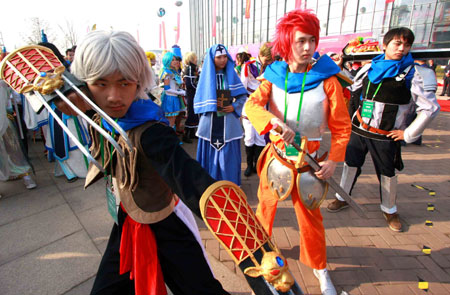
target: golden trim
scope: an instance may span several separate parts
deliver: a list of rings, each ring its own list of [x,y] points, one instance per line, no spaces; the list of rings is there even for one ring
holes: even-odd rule
[[[5,68],[6,62],[4,61],[8,60],[17,53],[25,50],[32,49],[37,49],[41,50],[46,51],[54,55],[53,51],[46,47],[39,45],[29,45],[27,46],[21,47],[9,53],[2,61],[0,65],[0,79],[4,79],[4,74],[3,76],[4,70],[4,66]]]
[[[236,263],[239,264],[244,260],[242,253],[245,252],[255,265],[259,266],[260,265],[252,253],[261,248],[264,253],[266,251],[262,246],[268,241],[272,247],[273,245],[269,237],[262,226],[257,219],[253,211],[246,201],[245,193],[235,184],[229,181],[219,181],[214,183],[205,190],[200,200],[200,209],[202,216],[208,228],[222,245]],[[219,228],[223,221],[228,225],[233,234],[230,246],[237,239],[243,248],[238,251],[242,251],[241,256],[239,259],[234,255],[233,250],[229,245],[227,245],[218,237],[217,232],[212,229],[205,214],[209,202],[220,215],[219,222]],[[224,209],[218,206],[215,200],[209,198],[216,194],[220,189],[223,193],[225,198],[231,205],[237,215],[236,221],[236,226],[233,226],[226,216],[225,217]],[[255,226],[250,226],[246,219],[233,201],[229,198],[229,194],[223,190],[228,188],[234,190],[237,194],[240,200],[240,204],[245,207],[255,222]],[[244,237],[240,237],[235,227],[239,224],[244,224],[247,230]],[[256,246],[254,249],[250,249],[245,242],[245,238],[250,236],[254,239]],[[263,234],[262,241],[257,237],[256,230],[258,230]]]
[[[22,53],[23,52],[17,52],[17,55],[20,56],[23,61],[25,61],[25,62],[39,77],[40,72]]]
[[[55,67],[51,61],[50,63],[50,59],[49,61],[46,56],[43,54],[39,48],[36,48],[36,50],[41,56],[52,68],[53,69],[57,69],[58,67],[62,67],[61,66]],[[63,68],[64,66],[62,64]],[[52,53],[54,54],[53,51]],[[56,58],[56,55],[55,56]],[[59,62],[59,59],[58,60]]]

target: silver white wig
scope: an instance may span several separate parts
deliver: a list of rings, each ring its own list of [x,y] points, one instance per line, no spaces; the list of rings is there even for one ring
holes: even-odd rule
[[[137,82],[138,85],[136,97],[147,99],[148,97],[145,91],[154,87],[154,78],[144,51],[130,33],[122,31],[91,31],[77,46],[74,61],[71,67],[71,72],[79,79],[85,82],[90,83],[109,75],[119,72],[125,79]]]

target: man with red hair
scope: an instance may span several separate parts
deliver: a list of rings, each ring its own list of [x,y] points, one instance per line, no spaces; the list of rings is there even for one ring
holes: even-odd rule
[[[335,76],[341,70],[326,54],[316,61],[312,58],[319,41],[319,21],[316,16],[308,11],[295,10],[286,14],[277,24],[275,37],[273,43],[273,53],[281,56],[284,61],[278,61],[267,67],[261,85],[250,97],[245,106],[245,111],[252,124],[261,135],[271,131],[271,143],[267,145],[260,157],[258,165],[258,174],[260,178],[258,193],[259,202],[256,214],[270,236],[278,202],[291,195],[300,230],[300,261],[314,269],[315,276],[319,279],[322,294],[337,294],[326,268],[326,252],[325,233],[319,206],[325,197],[327,188],[323,180],[332,176],[338,162],[344,160],[346,147],[351,131],[351,124],[344,100],[342,87]],[[314,173],[303,159],[289,143],[295,142],[302,145],[309,154],[316,156],[327,123],[331,133],[331,145],[328,160],[319,159],[321,170]],[[269,109],[264,108],[268,103]]]

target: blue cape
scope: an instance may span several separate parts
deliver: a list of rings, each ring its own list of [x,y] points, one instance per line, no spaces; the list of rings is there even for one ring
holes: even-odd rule
[[[307,73],[304,90],[306,91],[316,87],[324,80],[340,72],[340,68],[336,64],[328,55],[322,55]],[[283,61],[277,61],[268,66],[264,73],[264,78],[281,89],[285,90],[285,83],[286,71],[288,67],[287,63]],[[301,91],[303,78],[304,73],[293,73],[289,72],[288,74],[287,93],[296,93]]]
[[[117,124],[126,131],[150,121],[160,121],[164,123],[169,124],[168,120],[164,117],[164,113],[161,108],[150,99],[138,99],[137,101],[133,102],[124,117],[118,119]],[[108,124],[102,117],[102,123],[105,129],[111,132],[113,131],[112,125]]]
[[[372,59],[371,67],[368,72],[368,77],[371,83],[377,84],[381,82],[384,78],[391,78],[396,76],[409,66],[415,64],[410,52],[407,55],[403,56],[401,60],[385,60],[385,54],[380,55]],[[413,66],[412,68],[408,73],[406,77],[406,81],[410,81],[413,77],[415,70]]]
[[[207,51],[197,87],[197,90],[194,99],[194,111],[196,114],[200,114],[208,112],[217,112],[216,79],[216,73],[214,61],[216,49],[221,44],[215,44]],[[228,59],[227,64],[224,70],[231,94],[232,97],[236,97],[243,94],[247,94],[247,91],[244,87],[240,79],[237,75],[234,69],[234,62],[227,50],[227,55]]]

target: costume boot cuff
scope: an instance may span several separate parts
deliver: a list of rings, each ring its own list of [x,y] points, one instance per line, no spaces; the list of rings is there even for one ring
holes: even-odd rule
[[[357,171],[357,167],[351,167],[344,163],[342,174],[341,178],[340,185],[344,190],[345,192],[349,193],[352,187]],[[336,198],[341,201],[345,201],[340,195],[336,193]]]
[[[396,206],[397,188],[397,176],[390,177],[384,176],[386,175],[381,175],[380,177],[381,193],[381,209],[383,212],[391,214],[396,212],[397,210]]]

